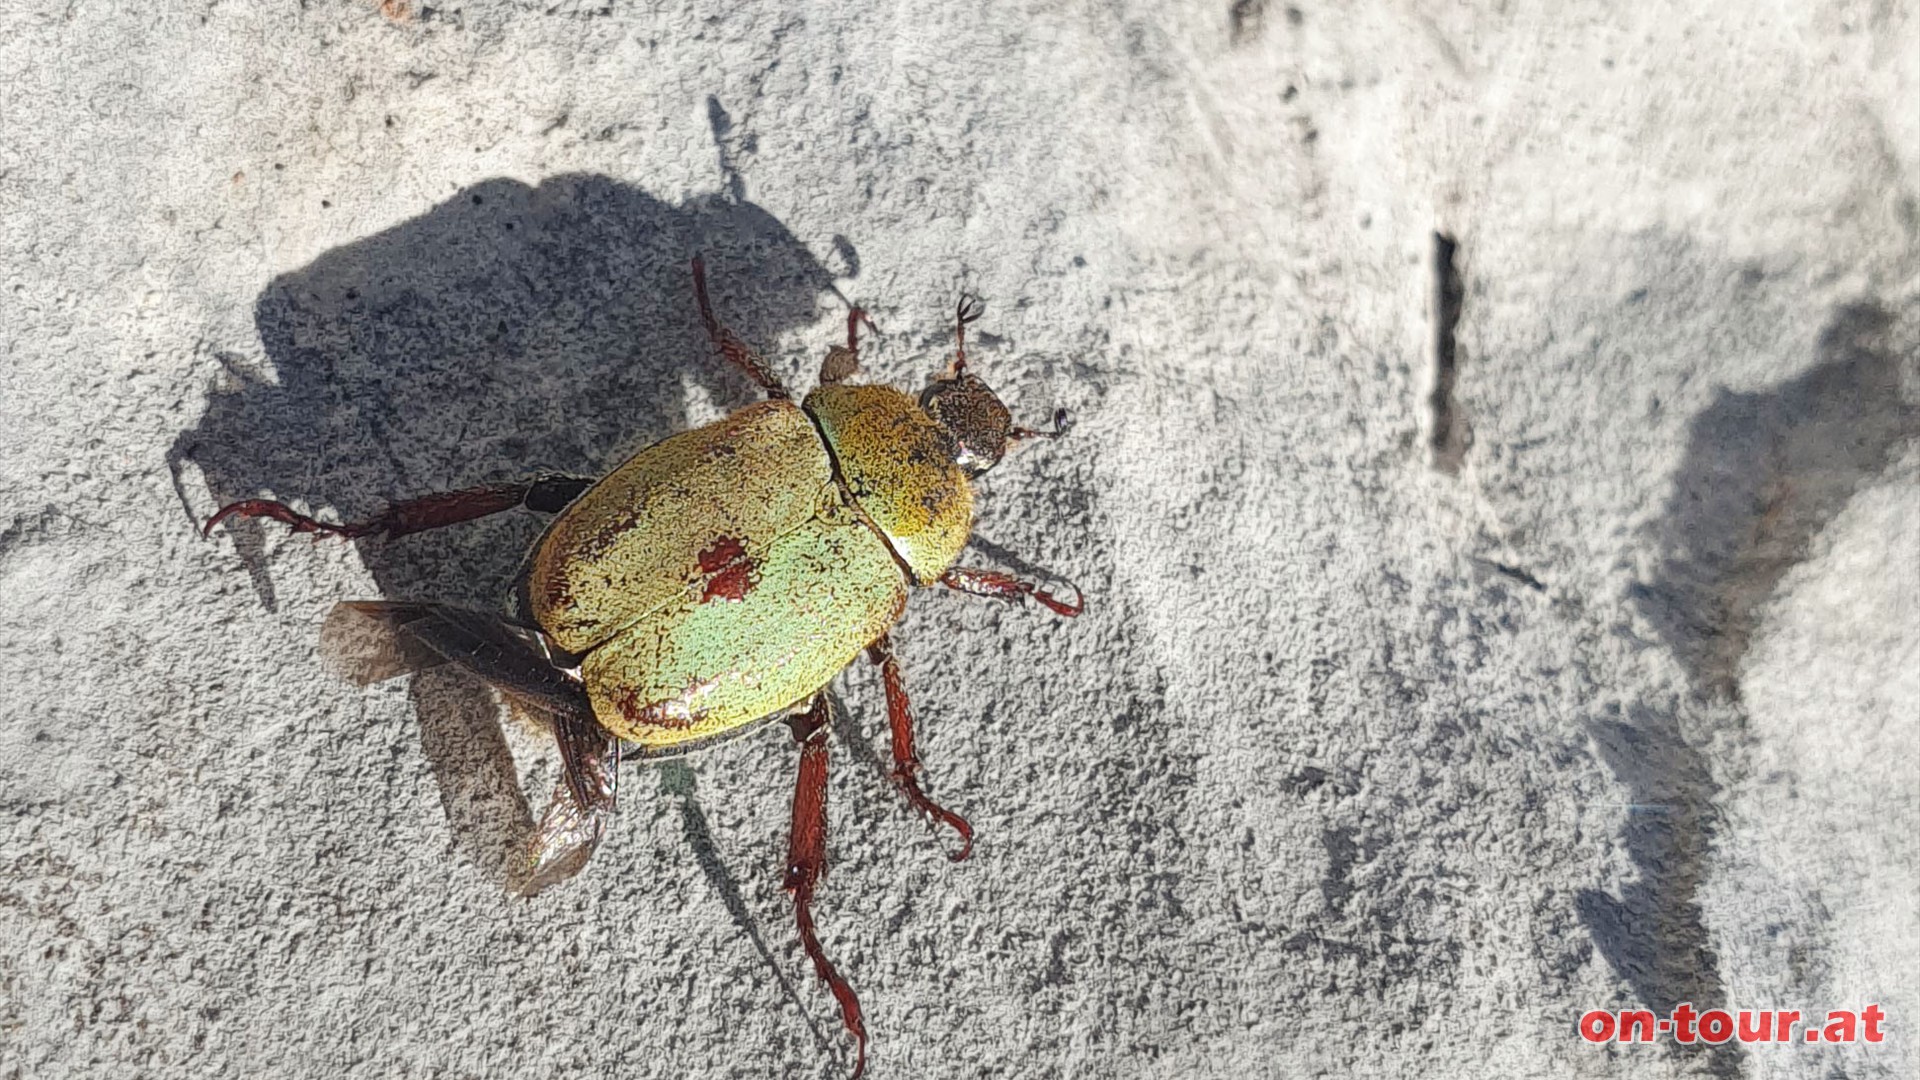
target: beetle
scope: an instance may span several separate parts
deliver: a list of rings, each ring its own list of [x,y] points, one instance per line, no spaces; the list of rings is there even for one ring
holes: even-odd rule
[[[527,893],[572,875],[590,858],[615,807],[620,760],[683,754],[784,716],[800,749],[784,880],[805,952],[835,998],[857,1050],[854,1078],[865,1070],[867,1036],[858,999],[819,945],[811,910],[825,863],[830,682],[864,653],[879,670],[887,704],[894,785],[915,809],[959,835],[956,863],[971,854],[972,826],[934,801],[920,787],[913,714],[890,636],[912,588],[934,585],[1015,603],[1031,599],[1068,618],[1085,610],[1078,586],[1070,602],[1012,574],[956,565],[973,527],[973,482],[1019,443],[1064,435],[1068,414],[1056,408],[1051,431],[1015,427],[1005,404],[966,366],[965,329],[983,313],[979,300],[964,295],[955,308],[955,356],[917,398],[890,386],[848,382],[858,369],[859,328],[874,325],[857,306],[847,314],[846,345],[829,348],[816,387],[799,404],[761,356],[714,316],[701,258],[690,265],[698,314],[715,349],[765,391],[766,400],[646,447],[599,480],[552,474],[409,499],[365,520],[333,525],[266,498],[225,504],[204,523],[203,536],[227,519],[262,518],[320,537],[391,539],[519,508],[556,514],[533,550],[519,589],[519,617],[428,602],[345,602],[328,624],[374,628],[415,659],[384,674],[443,661],[464,667],[552,725],[562,769],[551,803],[520,854],[516,871]]]

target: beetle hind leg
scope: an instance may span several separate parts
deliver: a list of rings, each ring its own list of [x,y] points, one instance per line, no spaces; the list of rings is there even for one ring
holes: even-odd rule
[[[892,650],[889,637],[883,634],[868,647],[869,657],[880,668],[888,706],[890,741],[894,763],[891,779],[911,804],[933,820],[946,824],[955,830],[962,842],[961,848],[948,856],[952,862],[964,861],[970,854],[973,838],[972,828],[965,818],[938,805],[921,789],[917,776],[923,767],[914,747],[914,725],[909,699],[904,687],[900,666]]]
[[[806,712],[789,718],[793,733],[802,750],[792,810],[789,854],[783,887],[793,897],[799,936],[818,977],[827,983],[839,1005],[844,1026],[857,1042],[857,1062],[851,1080],[858,1080],[865,1068],[867,1039],[860,1003],[850,986],[827,959],[816,932],[812,911],[815,890],[826,869],[827,742],[831,712],[828,695],[817,694]]]

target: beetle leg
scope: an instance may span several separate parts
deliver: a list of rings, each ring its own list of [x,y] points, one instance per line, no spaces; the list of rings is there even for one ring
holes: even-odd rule
[[[708,296],[703,259],[697,254],[692,261],[695,295],[701,319],[713,343],[726,359],[740,368],[772,398],[781,399],[791,398],[790,392],[767,365],[764,359],[733,332],[718,321],[712,309]]]
[[[550,473],[527,481],[499,483],[428,495],[394,504],[380,514],[362,521],[337,524],[322,522],[274,500],[258,499],[241,500],[225,505],[207,520],[202,529],[203,537],[224,520],[235,517],[271,519],[290,526],[293,531],[353,539],[382,533],[388,539],[475,520],[522,506],[541,513],[557,513],[595,481],[589,479]]]
[[[1079,616],[1085,609],[1084,595],[1077,585],[1073,585],[1077,598],[1070,604],[1052,595],[1037,585],[1002,572],[975,568],[956,567],[948,570],[938,579],[941,584],[949,588],[974,595],[1018,602],[1030,596],[1060,615],[1067,617]]]
[[[958,863],[969,856],[972,843],[972,828],[964,818],[934,803],[919,786],[917,775],[923,767],[914,747],[914,723],[908,696],[904,687],[899,663],[891,648],[889,635],[883,634],[867,647],[870,660],[880,666],[887,702],[890,727],[890,741],[894,763],[891,778],[912,805],[933,819],[947,824],[958,833],[962,841],[962,848],[948,857]]]
[[[826,958],[816,934],[811,908],[817,883],[825,875],[826,861],[827,742],[831,712],[828,694],[817,694],[806,712],[788,719],[795,738],[801,747],[801,760],[793,802],[789,854],[783,887],[793,896],[799,935],[818,976],[828,984],[841,1009],[843,1024],[857,1041],[857,1060],[852,1080],[858,1080],[865,1068],[867,1038],[860,1005],[850,986]]]
[[[877,334],[877,329],[863,309],[856,307],[849,310],[847,321],[847,344],[844,348],[836,346],[830,347],[819,371],[819,382],[824,385],[840,383],[858,371],[858,327],[863,322]]]

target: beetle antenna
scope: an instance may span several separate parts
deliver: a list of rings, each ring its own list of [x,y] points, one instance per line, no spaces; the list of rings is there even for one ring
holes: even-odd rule
[[[1051,440],[1061,438],[1072,426],[1071,418],[1066,408],[1056,408],[1053,417],[1053,427],[1051,431],[1017,427],[1008,432],[1009,441],[1017,442],[1037,438]]]
[[[965,352],[965,326],[970,323],[979,319],[984,313],[984,301],[976,295],[963,292],[959,299],[956,309],[956,353],[947,378],[957,378],[964,370],[966,365]]]

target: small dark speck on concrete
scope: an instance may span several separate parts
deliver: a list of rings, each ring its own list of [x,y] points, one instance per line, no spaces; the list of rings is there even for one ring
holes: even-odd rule
[[[1500,562],[1475,557],[1473,561],[1484,567],[1518,582],[1535,591],[1545,592],[1547,586],[1536,577],[1524,569]]]
[[[1229,41],[1231,45],[1237,46],[1260,37],[1264,29],[1266,0],[1234,0],[1229,8]]]
[[[332,204],[329,200],[324,200],[320,201],[323,208],[331,208]]]

